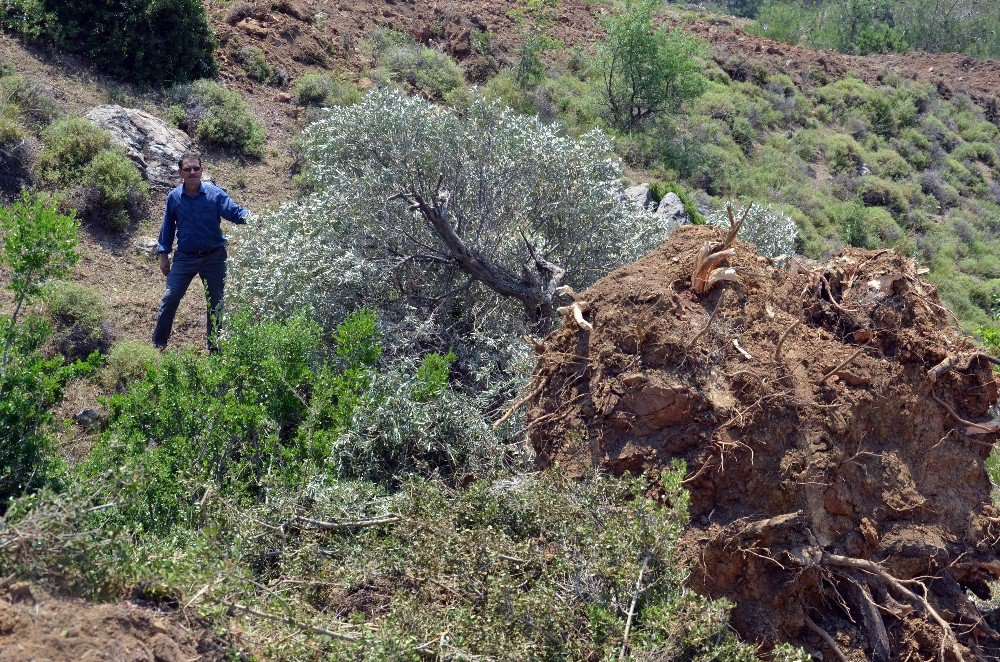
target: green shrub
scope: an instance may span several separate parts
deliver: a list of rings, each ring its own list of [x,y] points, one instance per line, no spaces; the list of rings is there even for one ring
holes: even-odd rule
[[[275,69],[269,64],[263,51],[258,47],[251,45],[247,45],[240,50],[237,54],[237,59],[246,72],[249,77],[265,85],[271,84],[277,80],[277,75]]]
[[[160,352],[148,342],[129,340],[122,340],[113,345],[107,355],[105,367],[100,376],[102,382],[106,388],[113,389],[119,386],[126,386],[147,376],[149,369],[158,366],[160,362]]]
[[[80,180],[84,170],[101,151],[109,149],[111,145],[111,135],[87,119],[75,117],[55,121],[42,133],[43,148],[39,157],[39,165],[43,178],[58,185],[67,186]]]
[[[229,334],[220,340],[220,352],[204,358],[191,354],[164,354],[161,362],[150,366],[147,375],[130,383],[125,393],[110,397],[108,429],[80,468],[82,478],[116,484],[124,500],[120,515],[125,523],[152,531],[165,531],[197,513],[197,499],[189,490],[205,488],[206,483],[237,501],[257,498],[278,484],[294,483],[308,461],[324,459],[299,444],[293,432],[306,413],[305,396],[314,378],[311,362],[320,345],[319,329],[301,317],[282,324],[258,324],[245,312],[229,318]]]
[[[680,30],[668,32],[654,23],[653,15],[659,4],[654,0],[626,0],[616,5],[604,21],[606,36],[601,48],[605,98],[611,123],[618,129],[631,133],[641,127],[649,117],[661,112],[674,110],[685,101],[696,98],[705,90],[706,81],[701,72],[701,59],[706,53],[704,45],[695,38]]]
[[[112,148],[110,134],[82,117],[55,121],[43,134],[43,147],[38,161],[42,178],[52,186],[58,189],[71,206],[77,209],[79,218],[90,225],[116,231],[123,229],[140,218],[149,187],[132,161],[118,148]]]
[[[174,83],[214,75],[216,68],[213,55],[215,45],[203,5],[197,0],[113,0],[46,2],[39,0],[10,0],[0,7],[0,25],[28,37],[81,55],[101,70],[121,78],[142,83]]]
[[[417,45],[401,44],[388,49],[379,57],[379,64],[387,70],[392,79],[404,82],[433,99],[442,100],[447,98],[465,85],[464,75],[458,64],[446,54],[440,51]]]
[[[105,352],[108,348],[111,333],[107,325],[108,313],[103,300],[97,292],[79,282],[51,281],[44,286],[41,297],[45,305],[45,316],[54,328],[52,343],[55,351],[70,359],[85,358],[95,351]]]
[[[111,230],[123,230],[131,223],[138,221],[142,214],[144,203],[150,188],[134,164],[121,150],[102,150],[90,161],[80,180],[76,198],[81,219]]]
[[[996,167],[1000,162],[1000,154],[996,145],[991,143],[981,142],[965,142],[960,145],[952,152],[952,156],[957,159],[971,161],[978,161],[992,167]]]
[[[10,318],[0,315],[0,333],[5,338],[3,371],[0,375],[0,514],[6,511],[11,499],[25,492],[37,489],[57,477],[59,468],[58,456],[51,440],[49,426],[52,421],[50,409],[61,400],[61,392],[67,376],[61,368],[62,358],[45,359],[39,351],[48,336],[48,329],[35,323],[13,324]]]
[[[16,111],[17,116],[32,128],[37,130],[43,128],[59,116],[59,106],[53,94],[47,89],[37,82],[16,74],[0,76],[0,103],[4,104],[0,108],[13,107]]]
[[[325,73],[306,73],[296,81],[294,88],[294,100],[296,104],[303,106],[323,106],[348,105],[360,101],[361,97],[360,91],[355,85],[341,81],[340,79]]]
[[[874,176],[865,176],[860,178],[858,185],[858,196],[867,207],[885,207],[897,214],[902,214],[906,212],[914,201],[916,196],[912,186],[893,182]]]
[[[0,479],[0,512],[5,511],[9,500],[25,491],[37,488],[52,478],[57,463],[46,429],[51,419],[49,409],[61,399],[61,387],[73,374],[75,369],[63,369],[61,358],[45,360],[38,351],[47,338],[48,328],[29,318],[27,323],[22,319],[26,304],[30,304],[40,292],[40,284],[48,279],[64,276],[76,259],[76,221],[71,217],[60,214],[49,200],[25,195],[9,207],[0,207],[0,239],[4,243],[0,255],[0,265],[6,272],[6,283],[13,296],[13,310],[10,316],[0,315]]]
[[[833,172],[854,175],[860,172],[863,161],[863,148],[850,136],[842,134],[833,134],[827,141],[824,147],[824,154]]]
[[[882,148],[871,154],[865,159],[865,163],[869,166],[873,173],[881,177],[896,180],[903,180],[909,178],[913,171],[913,169],[907,161],[898,153],[892,149]]]
[[[263,129],[256,117],[238,94],[210,80],[200,80],[173,89],[173,96],[180,103],[178,124],[202,142],[238,151],[248,156],[259,158],[263,155],[265,136]]]

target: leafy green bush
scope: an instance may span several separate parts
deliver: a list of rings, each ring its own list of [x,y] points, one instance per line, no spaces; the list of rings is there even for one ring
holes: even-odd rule
[[[319,459],[310,448],[300,446],[292,433],[307,411],[304,396],[314,377],[311,362],[320,344],[319,329],[301,317],[282,324],[256,324],[246,312],[230,318],[230,335],[220,340],[221,353],[202,358],[191,354],[165,354],[159,365],[152,365],[144,378],[132,381],[126,393],[113,396],[108,403],[110,411],[107,431],[80,469],[84,476],[117,484],[116,474],[122,476],[119,488],[127,503],[120,512],[125,521],[147,530],[166,530],[191,516],[197,502],[191,488],[204,489],[207,483],[236,499],[251,499],[268,491],[270,486],[294,481],[305,461]]]
[[[43,133],[43,147],[38,161],[42,179],[58,190],[78,212],[80,219],[92,225],[111,230],[121,230],[140,218],[149,188],[133,162],[118,148],[112,147],[110,134],[82,117],[54,121]]]
[[[108,313],[103,300],[97,292],[79,282],[51,281],[42,288],[41,297],[45,307],[45,316],[54,328],[52,343],[57,352],[68,358],[85,358],[95,351],[106,351],[110,342],[110,330],[108,326]]]
[[[27,490],[35,489],[50,479],[57,464],[45,429],[51,419],[49,409],[59,401],[62,384],[72,375],[72,371],[62,369],[62,359],[45,360],[38,351],[47,338],[48,329],[30,318],[26,324],[21,318],[25,304],[30,302],[40,293],[40,282],[63,276],[76,259],[76,221],[71,217],[59,214],[50,201],[25,195],[9,207],[0,207],[0,239],[3,243],[0,265],[8,274],[7,286],[13,295],[13,310],[10,316],[0,316],[0,336],[2,343],[0,354],[0,512],[5,510],[10,499]]]
[[[392,79],[402,81],[433,99],[440,100],[446,99],[465,85],[464,74],[458,64],[445,53],[426,47],[408,44],[401,44],[388,49],[380,57],[379,64],[386,69]]]
[[[200,80],[174,88],[172,94],[179,104],[175,109],[175,118],[180,126],[202,142],[238,151],[248,156],[259,158],[263,155],[265,140],[264,130],[250,109],[238,94],[210,80]]]
[[[129,340],[122,340],[113,345],[107,355],[105,366],[100,375],[101,382],[107,389],[113,389],[119,386],[126,386],[145,377],[151,367],[159,366],[160,360],[160,352],[148,342]]]
[[[15,110],[17,116],[33,129],[42,129],[60,115],[58,104],[52,92],[36,81],[28,79],[21,75],[15,74],[0,76],[0,102],[4,111],[8,108]]]
[[[0,6],[0,26],[16,31],[33,40],[44,42],[81,55],[101,70],[123,79],[145,83],[174,83],[214,75],[216,68],[213,53],[215,45],[203,5],[197,0],[115,0],[44,2],[37,0],[9,0]]]
[[[121,150],[109,150],[100,151],[89,163],[81,178],[76,198],[81,219],[111,230],[123,230],[131,223],[138,221],[142,214],[145,200],[149,193],[149,187],[134,164]]]
[[[294,88],[294,100],[296,104],[303,106],[323,106],[348,105],[360,101],[361,95],[357,87],[327,73],[313,73],[305,74],[296,81]]]
[[[39,157],[39,167],[44,178],[50,182],[66,186],[82,179],[84,170],[99,153],[111,147],[111,135],[89,120],[78,117],[56,120],[41,134],[44,146]]]
[[[237,54],[237,59],[247,73],[249,77],[265,85],[273,83],[277,80],[277,75],[275,69],[269,64],[263,51],[258,47],[251,45],[247,45],[241,49]]]

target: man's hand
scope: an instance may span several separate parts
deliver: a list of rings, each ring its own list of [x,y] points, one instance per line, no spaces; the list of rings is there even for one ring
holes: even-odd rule
[[[169,255],[165,253],[160,255],[159,265],[162,274],[166,277],[169,273],[171,265]]]

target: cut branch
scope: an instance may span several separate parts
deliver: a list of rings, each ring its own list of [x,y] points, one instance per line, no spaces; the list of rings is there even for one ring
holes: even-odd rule
[[[238,603],[232,602],[228,602],[223,604],[225,604],[232,608],[263,619],[287,624],[301,630],[324,636],[340,641],[352,643],[357,643],[361,641],[361,637],[346,634],[314,626],[296,620],[287,616],[280,616],[260,611]]]
[[[382,525],[394,524],[403,521],[403,518],[399,516],[391,516],[366,520],[335,522],[322,521],[302,516],[296,516],[295,521],[313,528],[329,531],[339,531],[352,530]]]

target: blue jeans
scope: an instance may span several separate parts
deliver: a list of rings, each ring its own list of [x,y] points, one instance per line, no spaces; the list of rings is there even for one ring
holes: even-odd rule
[[[200,275],[207,297],[206,331],[208,349],[214,352],[217,348],[218,319],[222,309],[227,253],[224,247],[209,255],[201,257],[176,251],[166,282],[166,289],[160,305],[152,339],[155,346],[162,348],[167,345],[178,306],[195,275]]]

